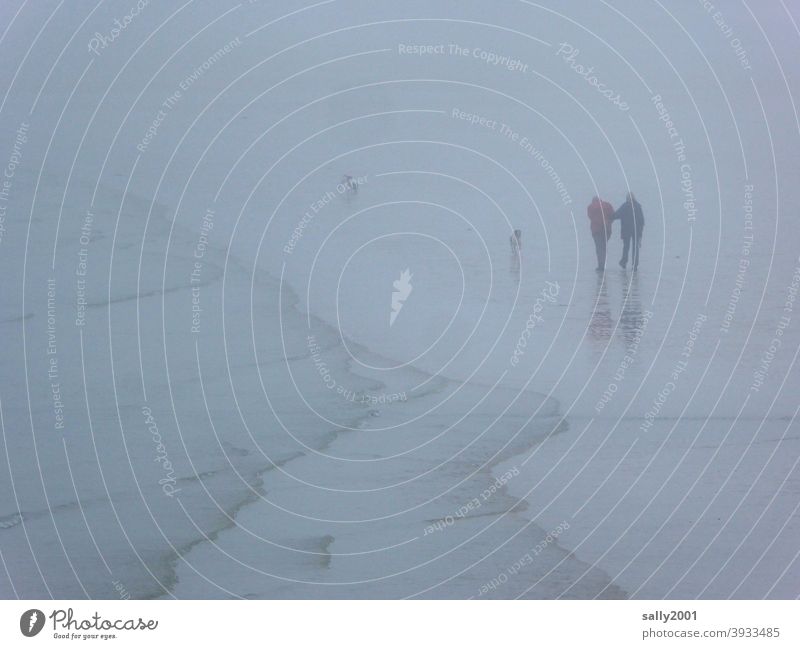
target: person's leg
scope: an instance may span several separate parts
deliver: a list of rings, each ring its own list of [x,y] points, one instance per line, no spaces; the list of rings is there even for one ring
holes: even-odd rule
[[[638,269],[639,261],[639,251],[641,243],[641,237],[639,236],[634,237],[632,255],[633,269],[636,270]]]
[[[600,233],[601,249],[601,256],[599,266],[602,271],[605,267],[607,254],[607,238],[604,233]]]
[[[593,236],[596,250],[597,262],[597,269],[602,270],[604,269],[606,257],[606,239],[604,233],[600,232],[601,233],[593,233]]]
[[[624,268],[626,267],[628,260],[630,245],[631,241],[630,237],[623,237],[623,248],[622,257],[620,261],[620,265]]]

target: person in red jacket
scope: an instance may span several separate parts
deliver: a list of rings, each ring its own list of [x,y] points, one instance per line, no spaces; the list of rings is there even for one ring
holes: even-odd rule
[[[590,221],[591,232],[595,243],[598,266],[596,271],[603,271],[605,267],[607,242],[611,236],[612,228],[612,220],[614,213],[613,207],[607,202],[595,196],[587,209],[587,214]]]

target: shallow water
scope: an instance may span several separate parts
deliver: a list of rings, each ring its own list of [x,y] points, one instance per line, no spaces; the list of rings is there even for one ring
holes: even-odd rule
[[[0,461],[0,596],[7,597],[590,597],[794,597],[798,581],[797,312],[797,162],[796,31],[785,6],[724,8],[754,65],[745,70],[718,24],[697,3],[663,13],[642,3],[570,3],[449,4],[411,0],[358,5],[247,3],[161,15],[154,4],[110,47],[88,54],[84,37],[113,24],[113,7],[99,4],[91,19],[65,2],[40,34],[51,7],[28,3],[6,35],[0,160],[13,162],[13,182],[2,189],[0,407],[5,462]],[[606,274],[597,275],[585,207],[595,193],[618,205],[631,189],[644,206],[646,222],[639,273],[616,266],[621,244],[615,224]],[[604,99],[558,51],[567,41],[581,49],[578,58],[627,99],[628,111]],[[473,55],[408,56],[399,45],[448,41],[472,48]],[[224,43],[242,40],[185,88],[180,83]],[[526,71],[491,64],[480,51],[519,58]],[[521,256],[510,250],[509,235],[521,228]],[[667,129],[659,104],[668,110],[677,138]],[[357,179],[357,193],[341,184],[345,174]]]

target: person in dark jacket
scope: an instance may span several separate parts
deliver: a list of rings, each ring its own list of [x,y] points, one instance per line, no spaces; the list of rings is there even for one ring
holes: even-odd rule
[[[605,267],[607,242],[610,239],[612,231],[612,220],[614,212],[613,207],[607,202],[595,196],[587,209],[587,213],[590,223],[591,233],[595,243],[598,266],[597,265],[596,271],[603,271]]]
[[[625,201],[614,214],[614,220],[620,220],[621,226],[621,237],[623,241],[623,253],[619,264],[622,268],[626,268],[630,251],[632,254],[633,269],[637,271],[639,262],[639,250],[641,243],[644,226],[644,218],[641,206],[632,193],[628,193]]]

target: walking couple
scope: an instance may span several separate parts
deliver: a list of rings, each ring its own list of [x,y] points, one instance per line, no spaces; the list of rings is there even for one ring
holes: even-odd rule
[[[605,267],[607,247],[607,242],[610,238],[612,233],[612,223],[616,220],[620,221],[620,232],[623,243],[622,257],[618,264],[624,269],[627,265],[629,256],[632,252],[633,270],[637,270],[639,262],[639,253],[644,225],[644,220],[642,208],[632,193],[628,193],[625,201],[615,212],[611,204],[595,196],[587,209],[587,214],[590,221],[591,232],[595,243],[598,264],[597,271],[603,271]]]

